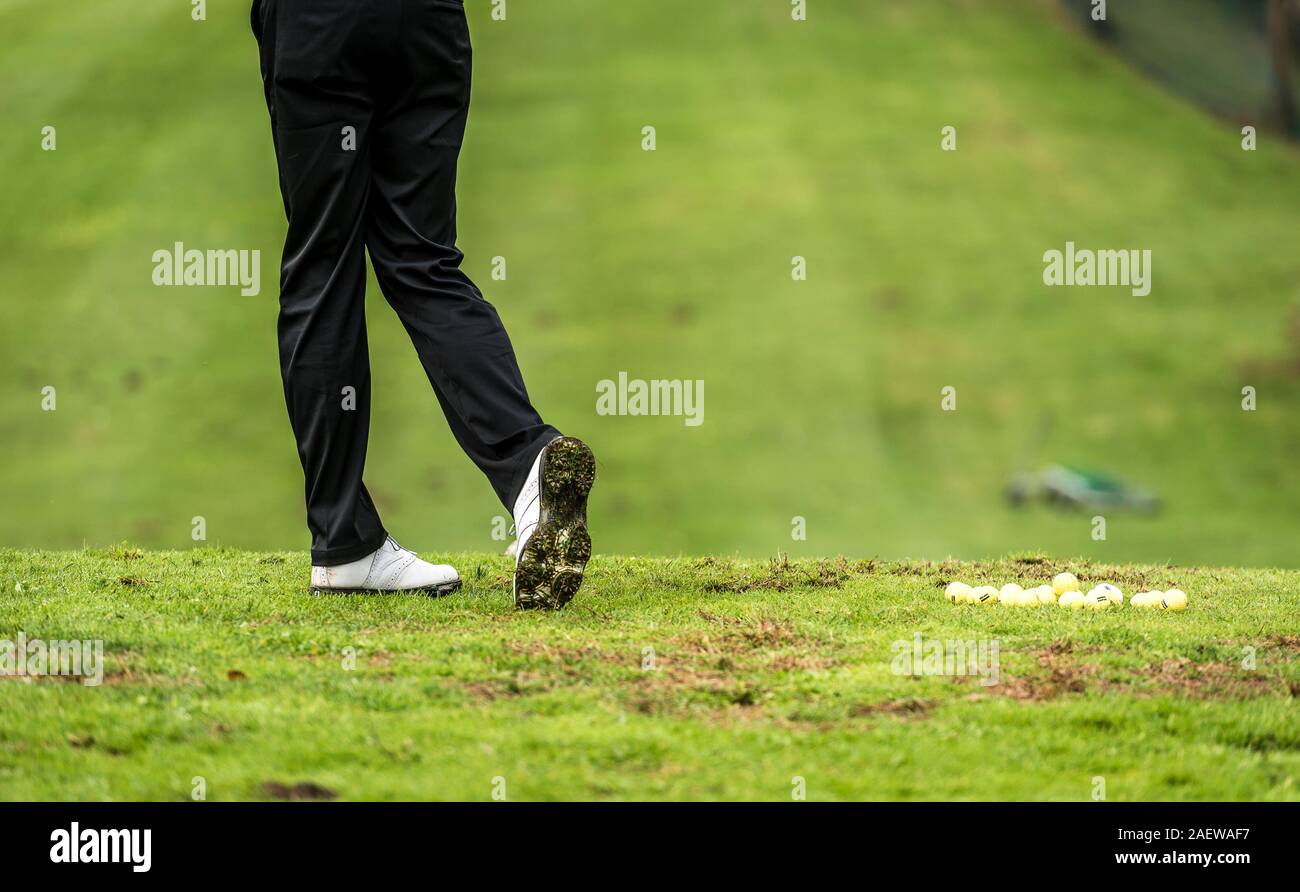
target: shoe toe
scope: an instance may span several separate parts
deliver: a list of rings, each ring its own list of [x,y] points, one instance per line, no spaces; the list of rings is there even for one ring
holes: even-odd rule
[[[433,564],[418,560],[404,572],[402,579],[403,587],[421,587],[445,585],[459,581],[459,575],[453,566],[442,564]]]

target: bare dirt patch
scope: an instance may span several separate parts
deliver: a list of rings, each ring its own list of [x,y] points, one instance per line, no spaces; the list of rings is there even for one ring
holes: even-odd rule
[[[602,646],[555,643],[543,641],[501,642],[504,651],[529,658],[528,665],[510,673],[459,684],[470,698],[484,702],[597,685],[634,712],[647,715],[707,715],[712,711],[756,711],[770,696],[763,673],[820,671],[834,667],[840,661],[832,643],[804,634],[790,621],[762,614],[754,616],[728,616],[701,610],[696,614],[708,625],[649,640],[644,648],[633,642]]]
[[[1285,691],[1290,697],[1295,695],[1278,675],[1261,671],[1245,672],[1236,664],[1221,661],[1203,662],[1181,657],[1163,661],[1146,673],[1161,691],[1193,699],[1209,700],[1220,699],[1246,699],[1271,696]],[[1110,684],[1109,689],[1123,689],[1124,686]]]
[[[73,749],[94,750],[116,757],[126,756],[126,751],[118,747],[107,745],[99,741],[92,735],[81,735],[70,733],[65,736],[68,743]]]
[[[860,717],[884,715],[908,718],[924,718],[932,711],[937,704],[933,701],[910,698],[904,698],[878,703],[859,704],[849,710],[850,717]]]
[[[321,785],[311,782],[301,782],[290,785],[275,781],[265,781],[260,786],[261,792],[270,798],[287,801],[326,801],[336,799],[337,793]]]
[[[517,672],[510,676],[497,677],[466,682],[461,685],[461,689],[474,700],[489,701],[535,695],[546,693],[560,686],[555,678],[536,672]]]
[[[798,588],[838,588],[843,586],[853,575],[874,573],[875,561],[850,561],[843,556],[812,562],[791,562],[786,556],[769,561],[762,572],[728,571],[725,565],[714,563],[700,563],[697,568],[704,572],[710,569],[723,572],[706,580],[702,587],[706,592],[742,594],[757,591],[786,591]]]
[[[711,637],[708,633],[687,637],[686,642],[704,646],[708,651],[726,647],[748,650],[758,648],[784,646],[794,643],[801,639],[790,622],[763,616],[750,618],[721,616],[700,609],[697,614],[700,618],[720,627],[723,631]]]
[[[558,645],[543,641],[527,641],[523,642],[505,641],[501,646],[510,653],[532,657],[541,657],[558,666],[571,666],[592,660],[619,665],[636,665],[639,656],[630,650],[617,649],[592,645]]]
[[[633,681],[627,694],[626,701],[632,710],[645,715],[700,715],[716,717],[738,706],[746,711],[756,710],[768,695],[764,687],[725,671],[696,668],[688,665],[667,665],[645,673]]]
[[[696,615],[717,627],[717,631],[700,631],[678,636],[670,640],[671,649],[664,659],[702,660],[714,668],[730,671],[817,671],[832,668],[840,662],[832,642],[823,640],[800,631],[791,622],[763,615],[752,617],[736,617],[722,616],[701,610]]]
[[[1169,695],[1200,700],[1245,699],[1283,695],[1297,697],[1296,687],[1272,672],[1243,670],[1236,664],[1218,660],[1196,660],[1186,657],[1170,658],[1132,670],[1128,678],[1117,678],[1095,663],[1081,660],[1071,643],[1058,641],[1034,653],[1042,672],[1031,675],[1008,677],[1004,672],[999,684],[968,695],[971,700],[999,697],[1030,701],[1047,701],[1069,694],[1093,690],[1139,698]],[[969,678],[954,678],[955,683],[969,683]]]

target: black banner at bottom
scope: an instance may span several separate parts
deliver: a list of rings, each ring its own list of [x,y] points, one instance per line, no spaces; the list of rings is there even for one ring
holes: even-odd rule
[[[494,880],[513,873],[532,878],[566,879],[565,870],[612,879],[622,875],[652,883],[660,870],[664,882],[718,876],[732,882],[750,875],[766,880],[834,868],[872,879],[875,869],[921,871],[923,876],[976,876],[991,869],[1040,870],[1082,878],[1098,875],[1184,876],[1193,871],[1226,880],[1257,868],[1276,871],[1293,863],[1297,804],[1097,803],[618,804],[471,803],[194,803],[0,803],[0,862],[10,882],[27,873],[142,880],[276,878],[337,882],[354,875],[374,880],[374,871],[488,870]]]

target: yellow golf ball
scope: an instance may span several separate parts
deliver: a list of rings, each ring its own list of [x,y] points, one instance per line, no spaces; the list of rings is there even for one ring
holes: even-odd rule
[[[1117,587],[1108,583],[1100,583],[1088,592],[1089,597],[1095,593],[1099,593],[1105,596],[1110,602],[1116,606],[1122,606],[1123,602],[1123,592]]]
[[[1058,597],[1066,592],[1079,590],[1079,582],[1077,578],[1074,574],[1068,572],[1064,572],[1056,575],[1053,579],[1052,584],[1053,591]]]
[[[1040,605],[1047,605],[1056,603],[1056,595],[1051,585],[1041,585],[1032,590],[1036,593],[1037,599]]]
[[[1063,592],[1057,602],[1058,606],[1069,609],[1081,610],[1085,606],[1084,601],[1084,595],[1076,590]]]
[[[1084,596],[1084,603],[1087,608],[1093,610],[1104,610],[1108,609],[1112,606],[1112,602],[1105,591],[1099,591],[1094,588],[1088,595]]]
[[[945,597],[953,604],[964,603],[966,597],[971,590],[971,586],[959,581],[954,581],[949,583],[945,590]]]
[[[998,590],[990,586],[980,586],[973,589],[968,596],[967,603],[971,603],[985,605],[989,605],[997,603],[999,599]]]
[[[1165,592],[1161,598],[1159,605],[1162,610],[1168,610],[1178,612],[1185,610],[1187,606],[1188,600],[1186,594],[1180,590],[1176,589],[1172,589]]]
[[[1023,590],[1021,586],[1015,583],[1007,583],[1000,588],[999,595],[999,602],[1008,606],[1020,606],[1020,599],[1023,594]]]

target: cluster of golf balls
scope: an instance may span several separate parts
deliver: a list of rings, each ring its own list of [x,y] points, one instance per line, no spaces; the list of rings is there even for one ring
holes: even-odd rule
[[[1016,583],[1007,583],[999,589],[988,585],[973,587],[959,581],[950,582],[945,590],[946,599],[955,604],[999,604],[1009,607],[1033,607],[1054,605],[1069,609],[1105,610],[1123,606],[1125,600],[1123,592],[1115,585],[1101,582],[1084,594],[1080,589],[1079,581],[1074,574],[1066,572],[1056,575],[1050,583],[1026,589]],[[1184,592],[1176,588],[1165,591],[1145,591],[1134,594],[1128,602],[1131,607],[1175,611],[1182,611],[1187,607],[1188,599]]]

